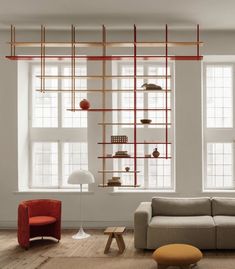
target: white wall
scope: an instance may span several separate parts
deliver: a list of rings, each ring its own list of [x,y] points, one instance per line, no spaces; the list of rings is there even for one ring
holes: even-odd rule
[[[63,227],[77,227],[78,214],[77,210],[78,206],[79,198],[77,193],[17,193],[18,185],[18,163],[17,156],[18,148],[17,143],[18,139],[17,132],[18,121],[17,108],[17,62],[7,60],[3,57],[9,53],[9,49],[5,42],[9,40],[9,33],[1,32],[0,37],[0,83],[0,155],[0,227],[15,227],[17,218],[17,206],[20,201],[25,199],[44,198],[53,198],[62,200],[63,204]],[[176,107],[176,193],[162,193],[157,195],[186,196],[204,196],[223,195],[234,196],[234,193],[202,193],[202,156],[201,149],[202,147],[201,124],[201,62],[188,62],[176,62],[175,69],[175,83],[176,87],[175,91]],[[85,221],[88,226],[99,227],[110,225],[132,225],[133,213],[140,202],[150,200],[152,196],[157,194],[152,192],[148,193],[114,193],[109,189],[98,188],[96,183],[92,192],[84,195],[85,217]],[[235,55],[235,32],[202,32],[201,39],[206,43],[202,51],[204,55]],[[97,140],[97,136],[100,132],[93,123],[97,121],[94,115],[89,124],[89,151],[90,155],[89,160],[91,165],[90,170],[98,177],[97,171],[99,167],[97,160],[98,145],[96,144]],[[159,35],[153,32],[145,32],[146,39],[153,40]],[[100,34],[96,33],[88,33],[84,38],[99,38]],[[127,34],[122,34],[116,31],[117,40],[127,38]],[[64,38],[64,33],[55,32],[52,36],[59,38]],[[35,34],[29,33],[28,37],[39,40]],[[185,32],[176,35],[180,41],[179,36],[185,37]],[[19,91],[19,98],[23,97]],[[65,38],[69,38],[68,34]],[[183,53],[179,49],[179,53]]]

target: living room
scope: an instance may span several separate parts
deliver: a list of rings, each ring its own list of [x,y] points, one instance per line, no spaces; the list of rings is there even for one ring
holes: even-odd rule
[[[0,111],[0,148],[2,155],[0,165],[1,186],[0,191],[0,268],[114,268],[179,268],[234,269],[235,232],[234,135],[234,102],[235,26],[233,1],[222,2],[209,0],[192,2],[184,0],[176,1],[149,0],[145,2],[100,0],[96,2],[70,1],[38,1],[3,1],[0,13],[0,68],[1,72]]]

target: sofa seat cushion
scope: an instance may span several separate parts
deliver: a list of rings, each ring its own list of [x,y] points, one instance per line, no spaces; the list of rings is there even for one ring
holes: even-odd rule
[[[34,226],[38,226],[51,224],[56,222],[56,218],[49,216],[37,216],[33,217],[30,217],[29,220],[29,225]]]
[[[148,227],[147,238],[147,248],[154,249],[163,245],[168,244],[180,243],[185,244],[191,244],[198,248],[205,249],[211,249],[215,248],[215,225],[212,216],[156,216],[152,218]]]
[[[217,215],[219,216],[213,216],[216,227],[216,232],[217,230],[216,236],[217,240],[216,244],[218,249],[234,249],[235,247],[235,216],[223,216]]]

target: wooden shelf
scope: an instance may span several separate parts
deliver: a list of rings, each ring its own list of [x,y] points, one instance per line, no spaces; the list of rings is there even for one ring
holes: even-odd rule
[[[128,188],[132,187],[137,188],[141,186],[139,185],[126,185],[114,186],[110,186],[107,184],[99,184],[98,187],[112,187],[112,188],[116,187],[120,188],[120,187],[124,188]]]
[[[136,59],[138,60],[142,60],[142,61],[146,60],[150,60],[165,59],[176,61],[178,60],[183,61],[188,61],[186,60],[193,61],[200,61],[204,58],[200,54],[199,56],[195,55],[186,55],[188,56],[182,55],[170,55],[166,56],[162,55],[154,55],[156,56],[150,55],[146,55],[138,56],[137,54]],[[117,60],[115,61],[122,60],[133,60],[135,56],[125,56],[127,55],[119,56],[120,55],[114,56],[116,55],[108,56],[79,56],[75,55],[73,58],[76,59],[83,59],[89,61],[112,61]],[[41,56],[39,55],[14,55],[12,56],[6,56],[7,59],[12,60],[41,60]],[[57,60],[64,60],[68,59],[71,60],[72,56],[66,55],[46,55],[42,57],[46,59]]]
[[[180,47],[195,46],[200,45],[198,46],[203,46],[203,42],[180,42],[176,41],[166,42],[154,42],[150,41],[152,42],[72,42],[20,42],[7,42],[8,44],[13,46],[16,47],[33,47],[40,48],[42,45],[49,48],[53,47],[53,48],[57,47],[62,48],[70,48],[73,46],[82,48],[87,47],[87,48],[92,47],[96,47],[119,48],[117,47],[124,48],[133,48],[135,44],[137,48],[146,48],[151,47],[155,48],[160,47],[165,47],[166,45],[169,47]]]
[[[118,125],[123,126],[121,125],[126,126],[134,126],[135,124],[133,123],[98,123],[98,125],[105,126],[111,126],[116,125],[120,126]],[[140,123],[135,123],[137,124],[135,125],[142,126],[146,126],[150,125],[159,126],[164,126],[167,124],[165,123],[150,123],[146,124]],[[172,123],[167,123],[168,126],[172,125],[170,124]]]
[[[129,90],[117,89],[108,89],[104,90],[98,89],[85,89],[83,90],[75,89],[75,92],[82,92],[99,93],[106,93],[123,92],[134,93],[134,89]],[[138,92],[145,93],[151,93],[158,92],[165,93],[166,91],[166,90],[149,90],[137,89],[137,94]],[[45,89],[44,92],[72,92],[72,90],[66,89]],[[41,89],[36,89],[37,92],[42,92]],[[168,91],[166,92],[170,92],[173,90],[167,90]]]
[[[129,79],[140,78],[159,79],[171,78],[171,76],[167,76],[167,77],[163,75],[147,76],[139,76],[141,75],[136,76],[132,75],[128,76],[123,75],[121,76],[112,75],[114,76],[103,76],[99,75],[95,76],[96,75],[86,76],[81,76],[61,75],[57,76],[51,75],[46,75],[44,76],[38,75],[35,77],[39,78],[54,79],[68,79],[72,78],[79,79],[116,79],[131,78]]]
[[[135,159],[135,158],[135,157],[131,157],[133,156],[130,157],[120,156],[121,157],[117,156],[108,157],[106,156],[98,156],[98,159]],[[166,157],[159,156],[158,158],[152,157],[148,157],[142,156],[138,157],[138,155],[136,158],[138,159],[166,159]],[[168,159],[171,159],[170,155],[169,157],[168,155]]]
[[[131,171],[131,170],[127,172],[128,171],[122,170],[99,170],[98,173],[128,173],[126,174],[131,173],[129,174],[133,173],[131,174],[136,173],[140,173],[140,171]]]
[[[158,108],[154,109],[149,108],[147,109],[135,109],[137,110],[131,109],[114,109],[109,108],[105,109],[90,109],[86,110],[78,109],[67,109],[67,111],[74,111],[72,112],[78,111],[93,112],[104,112],[119,111],[164,111],[168,110],[166,111],[171,111],[171,109],[162,109]]]
[[[165,143],[167,142],[134,142],[120,143],[104,142],[98,142],[98,144],[103,145],[103,144],[108,145],[123,145],[128,144],[126,145],[131,144],[146,144],[150,145],[154,144],[158,145],[157,144],[161,145],[161,144],[163,145],[168,144],[172,144],[171,142]]]

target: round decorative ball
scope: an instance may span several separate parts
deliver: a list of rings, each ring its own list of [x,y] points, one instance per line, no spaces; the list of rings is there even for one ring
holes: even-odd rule
[[[87,99],[83,99],[80,103],[80,108],[83,110],[88,110],[90,108],[90,104],[88,100]]]

